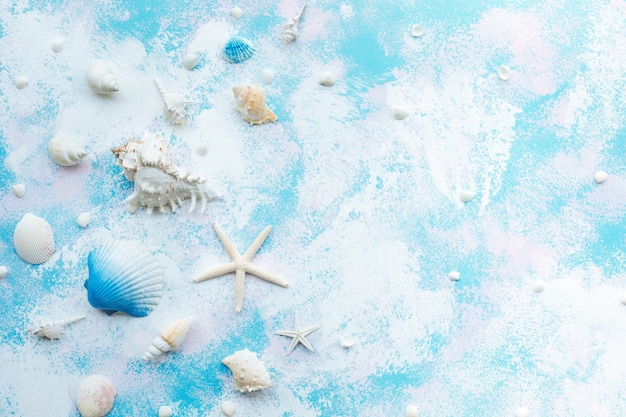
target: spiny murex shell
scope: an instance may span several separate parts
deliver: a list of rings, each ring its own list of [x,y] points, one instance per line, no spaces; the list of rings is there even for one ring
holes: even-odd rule
[[[93,250],[88,256],[89,278],[85,281],[84,285],[88,292],[88,301],[95,308],[102,309],[108,314],[112,314],[118,311],[137,317],[146,317],[160,301],[163,285],[163,269],[157,259],[136,242],[113,240]]]
[[[282,33],[284,41],[287,43],[295,41],[298,36],[298,24],[306,6],[306,3],[304,3],[299,13],[293,18],[288,21],[283,27],[283,31]]]
[[[171,350],[176,350],[182,343],[185,339],[193,319],[193,315],[168,324],[161,330],[159,336],[154,338],[142,358],[145,361],[149,361],[162,354]]]
[[[51,226],[46,220],[30,213],[26,213],[17,225],[14,232],[13,240],[15,249],[20,258],[31,264],[40,264],[49,260],[55,252],[55,242]]]
[[[80,146],[74,139],[64,134],[56,134],[49,142],[48,148],[51,158],[60,165],[65,166],[72,166],[78,164],[83,157],[87,155],[87,151]]]
[[[55,321],[51,321],[46,319],[39,319],[36,325],[27,329],[29,333],[45,338],[52,340],[57,339],[63,334],[64,328],[68,325],[82,320],[87,317],[84,316]]]
[[[233,354],[223,359],[222,363],[228,367],[233,374],[236,387],[240,392],[250,392],[270,387],[271,383],[270,376],[265,367],[263,362],[258,359],[257,354],[246,349],[237,351]]]
[[[172,163],[167,144],[160,135],[145,132],[141,140],[130,139],[127,144],[111,149],[117,158],[117,163],[123,168],[125,177],[129,180],[135,182],[134,192],[125,201],[129,211],[135,213],[140,206],[145,206],[150,214],[155,208],[163,213],[168,206],[174,213],[178,206],[186,199],[191,199],[189,213],[195,209],[197,200],[201,200],[201,213],[205,211],[207,202],[219,197],[218,193],[207,184],[205,178],[197,176],[177,167]]]
[[[276,121],[277,119],[276,115],[269,109],[265,101],[263,88],[255,85],[248,85],[246,86],[239,86],[233,87],[233,92],[236,99],[237,108],[243,119],[253,125]]]
[[[119,86],[110,64],[101,60],[93,60],[89,66],[86,73],[86,77],[88,84],[92,90],[99,94],[103,94],[104,95],[119,91]]]
[[[110,379],[103,375],[96,374],[85,378],[81,381],[77,389],[75,399],[76,405],[82,417],[103,417],[107,415],[113,407],[116,393],[116,387]]]
[[[186,106],[191,103],[185,99],[184,95],[177,93],[168,92],[157,78],[153,78],[161,94],[164,101],[164,105],[163,110],[166,117],[172,124],[184,124],[186,113]]]

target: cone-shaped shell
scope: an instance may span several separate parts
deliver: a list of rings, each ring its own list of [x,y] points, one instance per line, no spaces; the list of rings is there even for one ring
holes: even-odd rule
[[[232,63],[240,63],[250,58],[254,54],[255,50],[252,45],[251,42],[246,39],[239,37],[233,37],[225,44],[222,53],[223,56],[226,61]]]
[[[233,92],[236,99],[237,108],[243,119],[253,125],[277,121],[276,115],[270,110],[266,104],[264,96],[264,91],[261,87],[254,85],[249,85],[247,86],[241,86],[233,87]]]
[[[119,88],[117,80],[109,64],[101,60],[93,60],[89,66],[86,73],[86,77],[88,84],[92,90],[99,94],[103,94],[104,95],[119,91]]]
[[[145,361],[151,360],[160,355],[168,351],[178,349],[186,337],[188,331],[193,320],[193,316],[190,316],[171,323],[162,329],[159,336],[155,337],[148,349],[144,354],[142,358]]]
[[[82,417],[104,417],[109,413],[113,406],[116,394],[116,390],[115,386],[111,380],[105,376],[96,374],[85,378],[80,383],[76,392],[76,405]]]
[[[31,264],[40,264],[45,262],[50,259],[55,252],[55,242],[51,226],[46,220],[27,212],[16,226],[13,239],[15,249],[20,258]]]
[[[83,157],[87,155],[87,151],[80,146],[75,140],[63,134],[56,134],[49,143],[48,148],[51,158],[60,165],[65,166],[72,166],[78,164]]]
[[[236,387],[241,393],[250,392],[270,387],[271,383],[270,376],[265,367],[263,362],[258,359],[257,354],[246,349],[238,351],[222,360],[222,363],[230,369],[234,378]]]
[[[163,269],[156,259],[147,251],[137,243],[125,241],[111,241],[99,247],[90,253],[88,257],[89,277],[84,284],[87,289],[89,302],[93,307],[104,310],[109,314],[120,311],[136,317],[146,317],[160,301],[163,285]]]

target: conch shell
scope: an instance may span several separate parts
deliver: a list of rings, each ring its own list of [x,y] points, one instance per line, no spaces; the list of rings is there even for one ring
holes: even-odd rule
[[[299,13],[293,18],[287,21],[287,22],[283,27],[283,31],[282,33],[285,43],[289,43],[295,41],[298,36],[298,24],[306,6],[306,3],[304,3]]]
[[[94,60],[87,69],[86,76],[88,84],[92,90],[99,94],[107,95],[108,94],[119,91],[119,86],[116,78],[109,64],[101,60]]]
[[[243,119],[251,125],[267,123],[276,121],[277,119],[276,115],[269,109],[265,101],[264,95],[264,91],[261,87],[254,85],[248,85],[246,86],[241,86],[233,87],[233,92],[235,96],[237,104],[237,108]]]
[[[154,338],[142,358],[145,361],[149,361],[162,354],[171,350],[176,350],[182,343],[185,339],[193,318],[193,316],[187,317],[169,324],[161,330],[159,336]]]
[[[271,381],[270,376],[265,367],[263,362],[258,359],[257,354],[246,349],[237,351],[233,354],[223,359],[222,363],[228,367],[233,374],[236,388],[243,393],[255,391],[266,388],[271,387]]]
[[[64,166],[73,166],[78,164],[83,157],[87,155],[87,151],[84,149],[73,139],[64,134],[57,134],[49,141],[48,148],[51,157],[57,164]]]
[[[163,98],[164,102],[163,110],[166,118],[173,124],[181,125],[185,123],[186,111],[186,106],[191,103],[185,99],[184,95],[177,93],[168,92],[157,78],[153,78]]]

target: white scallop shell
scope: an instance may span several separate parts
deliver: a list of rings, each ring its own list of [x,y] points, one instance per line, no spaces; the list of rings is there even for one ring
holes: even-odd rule
[[[109,413],[113,406],[115,400],[116,388],[112,381],[105,376],[96,374],[85,378],[81,381],[77,389],[75,399],[76,405],[82,417],[104,417]]]
[[[57,164],[64,166],[72,166],[78,164],[83,157],[87,155],[87,151],[80,146],[74,139],[64,134],[57,134],[49,141],[48,148],[51,157]]]
[[[92,90],[99,94],[103,94],[104,95],[119,91],[119,86],[115,75],[109,64],[101,60],[94,60],[89,66],[86,73],[86,77],[88,84]]]
[[[223,359],[222,363],[228,367],[233,374],[236,387],[239,391],[245,393],[267,388],[271,386],[271,381],[270,376],[265,367],[263,362],[258,359],[257,354],[246,349],[237,351],[233,354]]]
[[[276,115],[269,109],[265,101],[263,88],[255,85],[249,85],[245,86],[233,87],[233,92],[235,96],[237,108],[243,119],[253,125],[276,121],[277,119]]]
[[[176,350],[182,343],[185,339],[193,318],[194,317],[190,316],[169,324],[161,330],[159,336],[154,338],[142,358],[145,361],[149,361],[162,354],[171,350]]]
[[[82,320],[87,317],[84,316],[55,321],[51,321],[43,319],[39,319],[36,325],[28,329],[28,332],[38,336],[52,340],[57,339],[63,334],[64,328],[68,325]]]
[[[27,212],[16,226],[14,233],[13,240],[15,249],[20,258],[31,264],[40,264],[49,260],[55,252],[55,242],[51,226],[46,220]]]
[[[166,118],[173,124],[184,124],[186,115],[186,106],[191,103],[181,94],[168,92],[163,86],[157,78],[153,78],[163,98],[164,102],[163,110]]]

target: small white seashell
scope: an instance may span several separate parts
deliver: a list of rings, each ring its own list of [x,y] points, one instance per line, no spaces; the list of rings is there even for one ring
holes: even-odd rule
[[[355,340],[352,336],[348,335],[343,335],[345,336],[341,336],[339,340],[340,344],[342,347],[347,349],[353,346],[355,342]]]
[[[546,285],[544,281],[542,280],[537,280],[534,284],[533,289],[536,293],[540,293],[544,291],[546,287]]]
[[[458,192],[458,196],[460,200],[461,201],[465,203],[469,202],[473,200],[476,194],[475,192],[468,190],[462,190]]]
[[[119,86],[116,78],[111,68],[110,64],[101,60],[94,60],[89,66],[86,72],[86,77],[88,84],[92,90],[99,94],[103,94],[104,95],[119,91]]]
[[[88,226],[91,221],[91,216],[89,212],[82,212],[77,218],[77,223],[80,227],[85,228]]]
[[[406,417],[419,417],[419,414],[416,406],[412,404],[411,404],[406,407],[405,414]]]
[[[21,184],[15,184],[12,188],[15,195],[19,198],[20,198],[24,197],[26,190],[25,185],[20,183]]]
[[[5,266],[0,266],[0,279],[5,279],[9,272],[9,269]]]
[[[185,99],[184,95],[177,93],[173,93],[166,91],[160,82],[157,78],[153,78],[161,94],[164,101],[164,105],[163,110],[166,118],[173,124],[185,124],[186,106],[191,103]]]
[[[248,122],[252,125],[260,124],[277,121],[276,115],[269,109],[265,101],[264,91],[261,87],[254,85],[246,85],[248,86],[234,87],[232,88],[236,101],[237,109],[244,120]]]
[[[306,6],[306,3],[304,3],[300,11],[294,18],[290,19],[284,24],[282,33],[284,42],[287,43],[292,42],[296,40],[298,36],[298,24]]]
[[[52,51],[56,53],[58,53],[62,51],[64,47],[64,39],[60,37],[57,37],[53,39],[51,46]]]
[[[392,107],[392,115],[395,120],[402,120],[406,119],[409,115],[409,110],[406,108],[402,106],[397,106],[397,105]]]
[[[40,264],[49,260],[55,252],[55,242],[51,226],[46,220],[27,212],[18,223],[15,228],[13,239],[15,249],[20,258],[31,264]]]
[[[509,79],[511,74],[510,70],[508,66],[501,66],[498,71],[498,75],[501,80],[505,81]]]
[[[82,417],[105,417],[110,411],[114,404],[116,392],[115,386],[111,380],[105,376],[96,374],[85,378],[81,381],[77,389],[75,401],[78,409]]]
[[[237,351],[233,354],[223,359],[222,363],[228,367],[233,374],[236,388],[243,393],[250,392],[270,387],[271,383],[270,377],[262,361],[258,359],[257,354],[246,349]]]
[[[622,304],[626,305],[626,292],[623,292],[621,295],[620,299],[621,299]]]
[[[192,53],[189,53],[183,57],[182,64],[185,69],[190,70],[191,70],[196,66],[197,62],[197,55]]]
[[[171,407],[167,406],[161,406],[159,409],[158,413],[158,417],[171,417],[173,413],[173,411]]]
[[[68,319],[55,321],[51,321],[44,319],[39,319],[36,324],[28,329],[27,328],[28,332],[38,336],[52,340],[57,339],[63,334],[64,328],[68,325],[82,320],[86,318],[85,316],[80,316],[82,317],[77,317]]]
[[[265,84],[271,84],[274,80],[275,76],[275,72],[271,69],[264,69],[262,72],[262,79]]]
[[[421,25],[416,24],[411,27],[411,33],[413,37],[419,37],[423,36],[424,32],[425,31],[423,26]]]
[[[51,157],[57,164],[64,166],[73,166],[78,164],[81,160],[81,159],[87,155],[87,151],[80,146],[74,139],[64,134],[60,133],[54,136],[50,141],[48,145],[48,149]]]
[[[208,153],[208,147],[206,144],[202,143],[196,147],[196,151],[199,156],[206,156]]]
[[[460,278],[460,273],[457,271],[452,271],[448,273],[448,278],[453,281],[458,281]]]
[[[331,72],[324,72],[320,77],[319,81],[321,85],[329,87],[333,86],[336,82],[336,80],[335,75]]]
[[[594,180],[599,184],[605,182],[608,178],[608,174],[604,171],[597,171],[594,175]]]
[[[28,77],[24,76],[18,76],[15,81],[15,87],[19,89],[23,89],[27,87],[29,82],[29,81]]]
[[[193,317],[190,316],[169,324],[161,330],[159,336],[154,338],[142,358],[145,361],[149,361],[162,354],[171,350],[176,350],[181,345],[185,338],[190,327]]]
[[[530,414],[529,409],[526,407],[521,407],[515,410],[515,417],[528,417]]]
[[[231,15],[234,19],[239,20],[242,16],[243,13],[241,8],[237,7],[233,7],[231,11]]]
[[[227,400],[228,401],[224,401],[220,404],[220,408],[223,414],[228,417],[232,417],[234,414],[236,410],[236,406],[234,402]]]

